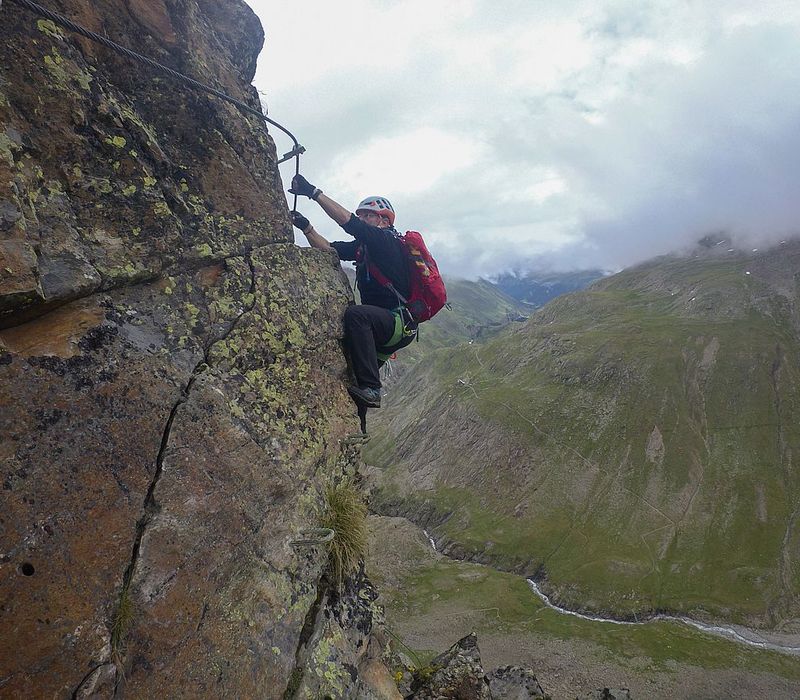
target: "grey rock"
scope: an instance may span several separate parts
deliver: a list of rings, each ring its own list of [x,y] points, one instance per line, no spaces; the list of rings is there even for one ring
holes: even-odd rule
[[[24,241],[14,240],[0,241],[0,314],[12,311],[17,308],[42,300],[44,296],[40,285],[38,263],[35,251],[32,245]]]
[[[576,697],[576,700],[631,700],[630,690],[626,689],[606,688],[600,688],[591,693]]]
[[[59,256],[42,256],[39,262],[44,294],[46,299],[70,299],[79,298],[88,294],[100,286],[101,279],[95,268],[85,261],[71,254],[64,254]]]
[[[488,678],[493,700],[527,700],[544,698],[548,697],[542,688],[532,670],[514,666],[506,666],[497,669],[488,674]]]
[[[14,202],[6,199],[0,199],[0,231],[8,230],[22,218],[22,214]]]
[[[356,573],[348,577],[340,589],[331,586],[322,590],[317,609],[311,611],[313,626],[307,625],[307,638],[301,639],[294,676],[293,687],[287,695],[295,699],[338,698],[358,698],[362,700],[401,700],[401,695],[384,662],[384,658],[388,653],[388,644],[382,633],[383,609],[375,603],[378,593],[366,576],[362,566]]]
[[[113,697],[115,687],[117,679],[117,669],[116,665],[111,663],[101,665],[97,668],[89,675],[75,692],[73,697],[77,700],[98,700]]]
[[[492,694],[481,664],[480,652],[477,642],[477,635],[473,632],[460,640],[446,652],[435,658],[427,668],[418,671],[411,696],[414,700],[492,700]]]

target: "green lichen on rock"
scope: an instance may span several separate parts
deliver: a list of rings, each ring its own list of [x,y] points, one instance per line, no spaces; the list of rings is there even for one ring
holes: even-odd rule
[[[43,33],[53,38],[59,39],[63,39],[63,35],[57,25],[49,19],[39,19],[36,24],[37,28]]]
[[[194,249],[197,253],[199,257],[207,258],[212,257],[213,253],[211,246],[207,243],[198,244]]]
[[[110,97],[110,102],[115,106],[126,124],[135,126],[140,131],[145,138],[143,140],[146,145],[157,144],[158,140],[153,126],[145,121],[137,112],[137,111],[127,104],[122,104]],[[132,150],[131,154],[134,158],[138,157],[138,153]]]
[[[198,323],[200,311],[199,308],[192,303],[191,302],[187,302],[184,307],[188,317],[188,321],[190,328],[194,328]]]
[[[240,384],[238,394],[242,403],[247,405],[247,413],[256,424],[268,424],[280,434],[286,434],[290,425],[307,422],[311,419],[307,407],[301,402],[294,401],[294,397],[308,394],[313,391],[313,385],[309,382],[310,358],[307,353],[308,335],[302,331],[308,327],[308,319],[304,314],[298,299],[289,298],[276,289],[268,288],[265,294],[257,294],[254,299],[253,315],[248,320],[247,333],[257,333],[259,340],[259,350],[266,362],[250,363],[248,355],[253,350],[245,350],[242,334],[237,331],[213,346],[210,355],[213,363],[233,372],[244,361],[251,366],[240,368]],[[267,285],[274,285],[278,278],[269,276]]]
[[[90,89],[90,84],[93,79],[89,72],[79,67],[74,61],[64,58],[55,47],[51,47],[51,53],[44,56],[44,64],[50,75],[53,78],[55,87],[61,90],[70,90],[72,81],[76,82],[82,90],[87,91]]]
[[[106,278],[113,281],[125,280],[132,283],[146,278],[151,274],[146,268],[139,266],[132,262],[129,262],[122,265],[114,267],[104,268],[103,273]]]
[[[51,197],[56,196],[62,196],[65,194],[60,182],[56,180],[50,180],[46,183],[46,187]]]
[[[343,636],[339,628],[335,626],[328,637],[322,639],[314,649],[311,659],[311,666],[317,678],[318,687],[323,696],[326,694],[334,698],[344,698],[345,690],[350,676],[334,653],[335,645],[343,643]]]
[[[153,206],[153,211],[157,216],[162,217],[166,217],[172,215],[168,204],[162,200],[157,202]]]
[[[19,146],[9,138],[5,131],[0,131],[0,157],[4,159],[9,166],[13,166],[15,162],[13,153],[15,150],[19,150]]]
[[[188,205],[191,211],[196,215],[202,215],[208,213],[205,207],[203,198],[198,195],[193,194],[188,196]],[[185,191],[188,191],[188,185],[187,187]]]
[[[92,76],[88,73],[80,70],[75,72],[75,73],[72,77],[84,91],[90,91],[90,84],[92,80]]]
[[[63,59],[56,49],[52,49],[52,55],[44,55],[44,63],[53,75],[61,80],[66,79],[66,73],[60,67],[63,62]]]

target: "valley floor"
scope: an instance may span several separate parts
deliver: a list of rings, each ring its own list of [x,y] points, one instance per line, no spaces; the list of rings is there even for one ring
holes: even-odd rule
[[[405,519],[372,516],[368,571],[380,590],[390,631],[408,647],[410,661],[421,664],[473,630],[477,632],[485,670],[511,664],[532,668],[553,699],[570,698],[603,687],[629,688],[634,698],[736,698],[781,700],[800,697],[800,657],[748,648],[702,633],[679,623],[657,622],[636,628],[582,620],[550,610],[532,593],[523,578],[474,564],[452,561],[432,551],[423,532]]]

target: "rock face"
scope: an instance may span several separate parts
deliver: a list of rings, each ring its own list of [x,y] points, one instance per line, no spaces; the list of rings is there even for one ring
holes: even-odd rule
[[[294,246],[272,141],[262,123],[211,97],[191,92],[6,2],[0,8],[0,592],[0,697],[283,697],[301,657],[325,657],[315,646],[329,638],[316,612],[331,609],[323,575],[328,555],[322,547],[292,547],[299,530],[314,526],[324,485],[354,470],[359,452],[340,439],[358,427],[342,384],[347,367],[339,346],[340,318],[352,295],[334,257]],[[250,85],[263,34],[254,15],[241,0],[105,0],[93,3],[77,0],[49,3],[73,20],[258,107],[257,95]],[[342,656],[355,665],[382,654],[370,614],[353,627],[340,622]],[[324,693],[346,698],[369,681],[348,675]],[[363,601],[367,583],[359,581],[341,599]],[[385,681],[373,665],[365,677]]]
[[[307,634],[302,636],[297,655],[297,663],[290,685],[295,697],[307,698],[342,697],[364,700],[403,700],[384,661],[388,655],[388,644],[382,633],[383,612],[375,603],[378,594],[364,575],[363,568],[347,581],[343,590],[322,591],[317,603],[309,612]]]
[[[242,254],[256,246],[291,240],[271,139],[257,117],[245,117],[232,105],[183,88],[180,84],[7,3],[3,6],[0,156],[0,226],[4,275],[0,311],[5,325],[76,298],[157,277],[175,266],[194,266]],[[258,107],[257,95],[249,84],[264,34],[245,3],[108,1],[101,3],[67,2],[58,7],[73,20]]]

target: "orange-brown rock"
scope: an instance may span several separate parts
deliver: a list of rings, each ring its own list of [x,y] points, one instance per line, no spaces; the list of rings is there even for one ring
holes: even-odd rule
[[[272,139],[261,122],[214,98],[198,94],[4,1],[0,13],[0,546],[0,697],[279,697],[303,671],[299,658],[326,659],[326,635],[344,635],[348,643],[328,663],[359,662],[379,615],[357,585],[350,593],[362,608],[357,626],[324,627],[318,617],[321,599],[331,599],[321,577],[328,557],[324,547],[292,547],[299,530],[314,526],[325,485],[354,469],[359,455],[342,437],[358,428],[343,382],[347,367],[339,343],[341,315],[352,297],[337,260],[328,253],[294,247]],[[94,3],[63,0],[49,5],[94,30],[258,106],[251,80],[264,33],[250,10],[241,0],[104,0]],[[357,686],[364,697],[382,696],[348,673],[313,685],[320,692],[344,698]],[[386,681],[371,665],[369,677]]]

